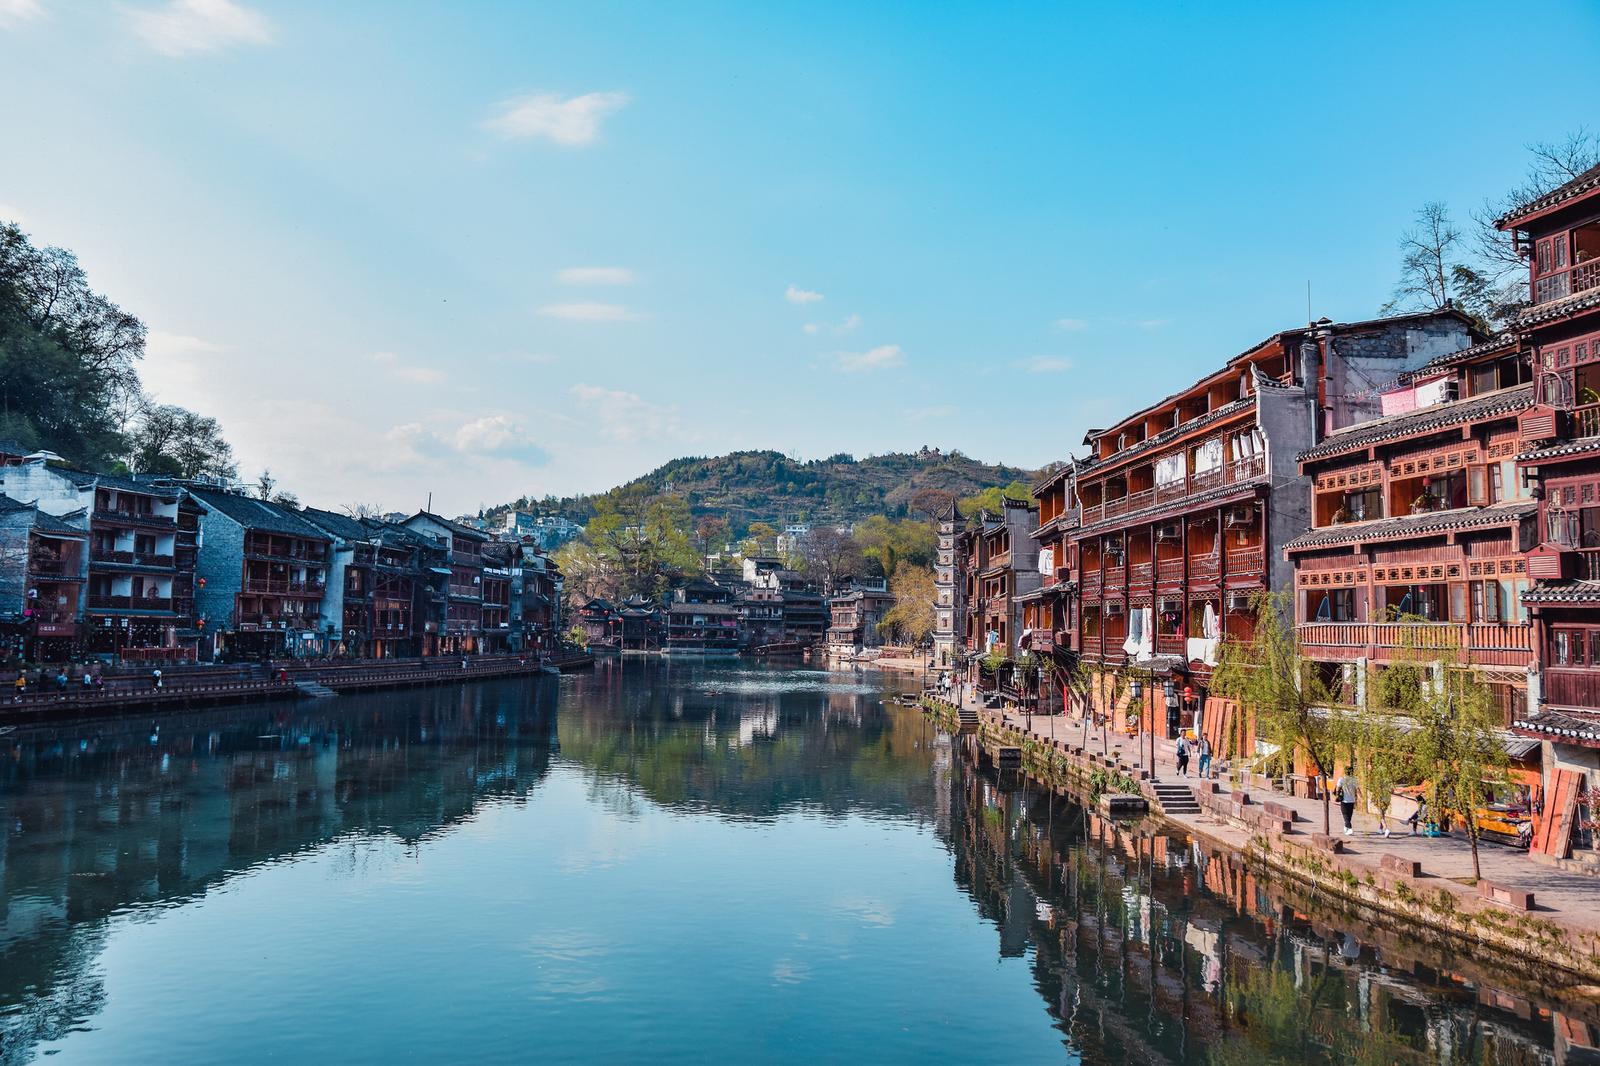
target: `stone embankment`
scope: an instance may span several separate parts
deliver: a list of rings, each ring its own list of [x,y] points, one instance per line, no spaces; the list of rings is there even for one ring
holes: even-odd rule
[[[960,709],[945,699],[924,695],[923,706],[949,733],[962,733],[961,710],[967,710],[967,732],[998,766],[1001,751],[1020,751],[1021,771],[1046,785],[1071,792],[1095,805],[1108,793],[1137,793],[1145,798],[1155,818],[1207,846],[1229,850],[1257,869],[1301,884],[1325,902],[1335,901],[1375,922],[1387,922],[1405,938],[1448,955],[1465,955],[1490,966],[1518,971],[1527,981],[1561,987],[1584,996],[1600,995],[1600,878],[1543,867],[1509,848],[1482,846],[1484,877],[1473,883],[1463,842],[1380,835],[1366,830],[1353,837],[1321,833],[1321,805],[1270,791],[1178,776],[1171,768],[1160,769],[1160,781],[1098,730],[1069,729],[1073,736],[1041,735],[1036,717],[1031,728],[998,712],[980,709],[976,731],[971,727],[971,706]],[[1175,783],[1192,802],[1173,802]]]
[[[0,694],[0,723],[166,711],[265,700],[293,699],[351,692],[462,683],[582,669],[593,665],[593,656],[578,652],[559,652],[542,657],[509,655],[304,664],[289,662],[251,666],[195,666],[164,670],[158,687],[152,676],[107,675],[100,686],[89,687],[74,680],[63,689],[48,681],[19,696],[13,690]]]

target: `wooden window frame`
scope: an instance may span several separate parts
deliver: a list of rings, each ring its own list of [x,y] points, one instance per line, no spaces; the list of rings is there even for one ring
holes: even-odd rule
[[[1488,463],[1472,463],[1465,468],[1466,477],[1467,501],[1469,506],[1485,506],[1490,503]]]

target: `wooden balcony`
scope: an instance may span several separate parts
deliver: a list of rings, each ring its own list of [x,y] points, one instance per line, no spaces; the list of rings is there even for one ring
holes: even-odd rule
[[[1600,711],[1600,673],[1591,669],[1563,667],[1548,667],[1543,672],[1543,694],[1550,706],[1585,711]]]
[[[1102,582],[1099,570],[1083,573],[1079,582],[1081,597],[1093,599],[1098,599],[1102,593]]]
[[[79,572],[76,562],[58,558],[43,557],[36,555],[31,557],[28,562],[28,573],[37,578],[46,579],[63,579],[78,580]]]
[[[1160,486],[1141,490],[1094,505],[1083,507],[1080,520],[1086,525],[1160,504],[1175,502],[1228,485],[1245,482],[1261,476],[1265,473],[1265,456],[1259,455],[1247,459],[1226,463],[1211,470],[1187,475],[1184,479]]]
[[[136,597],[125,595],[108,595],[91,593],[87,598],[88,609],[107,609],[158,612],[168,612],[172,611],[173,601],[168,597]]]
[[[1214,582],[1218,579],[1220,571],[1219,566],[1219,557],[1217,553],[1209,553],[1204,555],[1191,557],[1189,561],[1189,580],[1191,584]]]
[[[1565,298],[1600,286],[1600,259],[1591,259],[1562,271],[1545,276],[1534,283],[1534,304],[1542,304]]]
[[[1155,641],[1155,650],[1157,654],[1187,656],[1186,639],[1182,633],[1174,634],[1167,634],[1158,632]]]
[[[1226,572],[1230,582],[1235,578],[1259,578],[1265,571],[1265,550],[1259,545],[1252,546],[1230,547],[1226,549]]]
[[[119,550],[93,549],[90,557],[92,562],[169,569],[173,568],[175,563],[174,555]]]
[[[1185,573],[1185,567],[1183,558],[1160,560],[1157,565],[1157,585],[1165,587],[1177,587],[1183,584]]]
[[[1148,561],[1129,564],[1128,573],[1128,586],[1135,589],[1148,589],[1154,577],[1154,563]]]
[[[290,595],[308,597],[322,597],[326,588],[323,583],[300,581],[284,578],[266,578],[246,577],[243,582],[242,591],[246,593],[263,594]]]
[[[176,528],[176,518],[147,512],[97,507],[92,514],[92,521],[103,521],[114,524],[132,524],[163,528]]]
[[[1415,653],[1459,651],[1467,660],[1482,665],[1525,667],[1532,657],[1531,624],[1525,623],[1326,622],[1303,622],[1296,627],[1300,643],[1309,652],[1345,659],[1365,657],[1381,660],[1390,660]]]

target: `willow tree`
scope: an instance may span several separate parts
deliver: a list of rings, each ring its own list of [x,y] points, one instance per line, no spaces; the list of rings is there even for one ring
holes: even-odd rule
[[[1472,853],[1474,880],[1480,879],[1478,810],[1492,800],[1493,788],[1506,782],[1508,758],[1498,733],[1501,715],[1486,685],[1476,679],[1469,668],[1446,668],[1442,679],[1419,710],[1416,747],[1418,766],[1431,782],[1434,811],[1463,824]]]
[[[1339,703],[1302,652],[1292,622],[1292,603],[1289,594],[1262,593],[1255,597],[1256,626],[1250,640],[1223,640],[1211,688],[1223,696],[1237,701],[1242,712],[1254,715],[1257,734],[1276,747],[1275,757],[1284,773],[1292,772],[1294,752],[1302,752],[1322,781],[1323,831],[1329,833],[1332,819],[1329,783],[1333,780],[1339,754],[1351,751],[1357,722],[1350,710]]]

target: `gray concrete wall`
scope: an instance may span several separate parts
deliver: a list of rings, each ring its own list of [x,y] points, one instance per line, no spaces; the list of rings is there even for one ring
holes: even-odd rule
[[[33,511],[16,511],[0,514],[0,616],[20,615],[27,605],[26,594],[26,572],[29,553],[30,532],[33,522]]]
[[[1296,456],[1312,444],[1315,395],[1299,387],[1283,388],[1259,384],[1257,395],[1258,419],[1266,443],[1269,484],[1265,522],[1268,586],[1275,591],[1293,586],[1293,564],[1283,556],[1282,546],[1310,528],[1311,508],[1310,482],[1299,475]]]
[[[81,489],[72,481],[42,464],[25,464],[18,466],[0,466],[0,493],[24,503],[36,503],[40,510],[55,516],[60,516],[79,509],[93,507],[93,489]]]
[[[1377,388],[1437,357],[1468,347],[1472,342],[1465,325],[1451,317],[1385,326],[1379,325],[1357,331],[1337,332],[1330,338],[1326,367],[1326,408],[1324,432],[1329,432],[1382,416]]]
[[[232,519],[213,510],[201,517],[201,542],[197,553],[196,578],[204,578],[206,583],[203,589],[196,584],[196,612],[206,619],[204,646],[212,646],[212,634],[234,631],[234,611],[242,583],[244,528]]]

